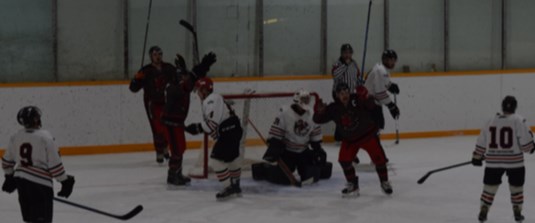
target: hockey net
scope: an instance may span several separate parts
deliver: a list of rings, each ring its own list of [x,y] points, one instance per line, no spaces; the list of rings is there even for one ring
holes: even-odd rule
[[[249,90],[242,94],[224,94],[223,96],[226,102],[230,104],[240,119],[244,131],[240,146],[240,158],[243,160],[242,165],[242,170],[250,170],[252,163],[260,162],[265,149],[247,150],[248,147],[266,147],[265,141],[271,125],[282,106],[291,104],[293,100],[294,92],[259,93]],[[193,167],[189,170],[188,175],[193,178],[200,178],[198,179],[208,178],[209,174],[213,172],[209,157],[214,142],[209,136],[205,134],[197,160]],[[312,91],[310,101],[312,106],[318,95]]]

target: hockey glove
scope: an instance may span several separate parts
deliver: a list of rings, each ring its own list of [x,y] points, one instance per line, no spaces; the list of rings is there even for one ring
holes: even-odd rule
[[[321,142],[312,142],[310,143],[313,151],[313,164],[318,165],[322,165],[326,163],[327,155],[327,154],[323,148],[321,146]]]
[[[67,179],[61,181],[62,186],[60,191],[58,192],[57,196],[67,198],[70,196],[73,190],[73,187],[75,183],[75,179],[74,176],[70,175],[67,175]]]
[[[187,68],[185,60],[182,56],[183,55],[181,55],[177,53],[176,56],[175,61],[175,65],[177,69],[181,72],[187,72]]]
[[[216,61],[216,56],[213,52],[209,52],[211,53],[205,55],[203,58],[201,63],[196,66],[192,69],[193,73],[199,78],[201,78],[205,77],[210,68],[210,66],[214,64]]]
[[[388,91],[392,93],[392,94],[396,94],[396,95],[400,93],[400,90],[397,84],[393,83],[391,83],[388,89]]]
[[[185,131],[191,134],[192,135],[196,135],[204,132],[200,123],[195,123],[188,125],[185,129]]]
[[[263,157],[264,160],[271,163],[277,161],[285,150],[285,145],[283,141],[279,139],[273,138],[271,138],[267,140],[268,148],[265,153]]]
[[[356,90],[357,96],[358,99],[362,101],[367,99],[369,95],[368,94],[368,90],[363,86],[357,86]]]
[[[395,104],[392,102],[387,105],[387,106],[391,114],[394,119],[398,119],[400,115],[400,113],[399,109],[396,104]]]
[[[15,191],[16,189],[16,180],[12,174],[10,175],[5,175],[5,180],[2,187],[2,191],[9,193],[11,193]]]
[[[482,162],[484,158],[483,156],[474,152],[472,157],[472,161],[471,161],[473,166],[481,166],[483,165]]]

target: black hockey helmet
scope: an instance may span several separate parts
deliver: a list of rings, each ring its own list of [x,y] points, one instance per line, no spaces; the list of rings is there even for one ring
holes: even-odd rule
[[[345,45],[344,43],[341,47],[340,52],[341,54],[346,51],[351,51],[349,52],[353,53],[353,49],[351,45],[347,43]]]
[[[341,82],[337,84],[335,89],[336,93],[337,93],[344,90],[349,90],[349,87],[347,83]]]
[[[158,46],[154,46],[150,47],[150,48],[148,52],[149,56],[150,54],[151,56],[154,51],[158,52],[163,53],[161,48]]]
[[[386,49],[388,50],[383,51],[382,56],[383,61],[385,59],[393,59],[397,60],[398,58],[397,54],[394,50],[390,49]]]
[[[27,106],[20,109],[17,115],[17,119],[18,123],[26,128],[33,128],[37,126],[40,127],[41,125],[41,111],[38,107],[34,106]]]
[[[515,97],[509,95],[505,97],[502,102],[502,111],[505,112],[511,113],[515,113],[517,106],[517,101]]]

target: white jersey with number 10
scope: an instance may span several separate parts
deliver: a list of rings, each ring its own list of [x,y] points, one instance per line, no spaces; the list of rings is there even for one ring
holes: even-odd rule
[[[486,126],[482,129],[477,141],[475,152],[477,154],[485,157],[486,166],[490,168],[518,168],[524,166],[524,161],[523,152],[530,152],[534,147],[532,134],[525,122],[525,119],[519,115],[515,114],[506,115],[498,114],[490,120]]]

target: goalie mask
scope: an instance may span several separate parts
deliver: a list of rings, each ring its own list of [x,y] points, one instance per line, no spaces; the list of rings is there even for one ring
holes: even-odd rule
[[[310,109],[309,108],[310,102],[310,97],[311,97],[309,92],[305,90],[300,90],[294,94],[293,102],[298,105],[302,108],[306,110]]]
[[[39,108],[35,106],[27,106],[20,109],[17,115],[17,119],[18,123],[26,128],[39,128],[41,125],[41,112]]]

